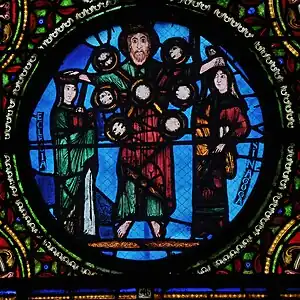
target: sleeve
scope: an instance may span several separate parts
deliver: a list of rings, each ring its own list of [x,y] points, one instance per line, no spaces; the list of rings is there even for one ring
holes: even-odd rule
[[[120,77],[113,73],[109,74],[105,74],[100,76],[96,75],[92,75],[91,80],[92,84],[96,86],[98,85],[105,84],[112,84],[116,86],[119,90],[125,90],[127,89],[127,85]]]
[[[221,113],[221,118],[224,122],[226,128],[226,124],[228,124],[229,130],[228,134],[225,134],[222,139],[225,143],[230,142],[234,137],[234,139],[238,139],[246,137],[249,133],[250,127],[250,123],[247,115],[245,111],[244,111],[239,107],[234,107],[223,110]]]

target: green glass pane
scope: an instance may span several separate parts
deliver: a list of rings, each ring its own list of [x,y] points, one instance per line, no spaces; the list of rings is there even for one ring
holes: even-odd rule
[[[239,12],[239,18],[243,18],[245,16],[246,10],[244,7],[240,7]]]
[[[225,268],[225,269],[229,271],[232,271],[233,269],[233,268],[232,264],[227,265]]]
[[[31,241],[29,237],[25,240],[25,244],[28,250],[30,250],[31,246]]]
[[[46,33],[46,28],[44,27],[39,27],[37,28],[35,33],[38,34],[42,33]]]
[[[7,74],[3,73],[2,80],[4,86],[8,84],[9,82],[9,78]]]
[[[53,268],[51,268],[53,272],[57,273],[57,262],[55,262],[57,261],[53,262],[52,267]]]
[[[263,26],[253,26],[252,29],[256,31],[260,30],[262,27]]]
[[[264,3],[260,4],[257,8],[257,12],[259,16],[265,17],[265,4]]]
[[[255,254],[252,252],[246,252],[245,254],[244,252],[243,259],[246,260],[252,260]]]
[[[62,17],[58,15],[56,15],[56,24],[58,24],[62,19]]]
[[[63,0],[60,4],[60,6],[69,6],[73,5],[73,1],[71,0]]]
[[[285,50],[283,49],[274,49],[273,52],[276,56],[284,56],[285,54]]]
[[[42,17],[46,16],[47,10],[45,9],[41,9],[39,10],[35,10],[34,13],[35,13],[37,17]]]
[[[226,7],[228,6],[229,0],[218,0],[217,4],[221,6]]]
[[[285,209],[285,215],[289,217],[292,215],[292,205],[287,205],[289,206],[285,206],[284,211]]]
[[[24,225],[15,223],[13,227],[15,231],[24,231],[25,229]]]
[[[17,64],[22,62],[20,58],[21,57],[16,57],[15,59],[15,63],[17,63]]]
[[[42,267],[41,268],[41,263],[35,259],[34,261],[35,263],[35,274],[39,273],[40,272]]]

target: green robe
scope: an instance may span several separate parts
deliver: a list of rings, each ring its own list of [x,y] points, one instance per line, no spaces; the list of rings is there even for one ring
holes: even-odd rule
[[[168,192],[163,191],[165,186],[160,189],[155,186],[155,192],[141,192],[140,186],[128,176],[125,176],[126,170],[123,164],[125,160],[124,157],[124,148],[120,148],[117,170],[119,180],[114,217],[116,222],[120,222],[126,220],[161,220],[166,217],[168,217],[175,208],[175,195],[173,187],[174,178],[172,173],[173,157],[172,147],[169,145],[168,150],[164,149],[153,155],[150,161],[157,163],[156,157],[163,156],[167,157],[168,165],[161,167],[162,171],[169,175],[163,174],[161,181],[168,185]],[[157,75],[161,69],[161,63],[155,60],[151,59],[141,68],[136,66],[130,60],[121,66],[124,74],[128,75],[129,80],[125,79],[117,73],[106,74],[99,76],[95,76],[93,82],[95,85],[108,84],[114,84],[120,92],[128,92],[132,83],[139,79],[144,79],[155,83]],[[136,109],[131,118],[139,122],[135,117],[141,118],[141,116],[145,118],[156,118],[157,124],[157,117],[148,117],[150,110],[142,109]],[[159,96],[155,101],[164,109],[168,107],[168,102],[163,96]],[[134,168],[139,166],[139,162],[136,162]],[[125,102],[130,100],[126,97]],[[163,171],[168,168],[168,172]],[[153,113],[158,114],[152,109]],[[158,135],[158,128],[156,128],[156,129]],[[147,178],[151,180],[153,178]]]
[[[84,224],[83,215],[84,204],[83,202],[85,189],[84,185],[85,175],[89,169],[95,170],[97,162],[95,146],[96,136],[95,129],[86,127],[89,124],[85,124],[86,116],[80,113],[75,113],[75,106],[62,105],[54,107],[51,113],[51,131],[54,147],[55,145],[54,156],[55,175],[56,185],[56,215],[58,219],[64,223],[69,221],[67,230],[71,233],[82,233]],[[83,126],[78,126],[81,122]]]

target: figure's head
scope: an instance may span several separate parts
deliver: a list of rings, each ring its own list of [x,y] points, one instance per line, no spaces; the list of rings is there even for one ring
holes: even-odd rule
[[[227,92],[229,92],[236,95],[235,85],[234,80],[233,74],[231,72],[227,67],[221,67],[223,66],[219,67],[215,67],[208,71],[207,77],[210,88],[212,92],[217,92],[223,94]]]
[[[138,33],[132,34],[127,37],[128,49],[131,58],[135,65],[143,65],[150,55],[151,49],[151,44],[150,39],[148,33],[143,33],[142,32]]]
[[[68,83],[64,85],[63,96],[63,102],[69,105],[71,105],[75,99],[77,94],[77,87],[73,84]]]
[[[68,105],[72,105],[74,102],[77,96],[78,91],[77,86],[77,79],[73,77],[69,77],[64,75],[62,76],[58,76],[56,80],[57,90],[58,101],[57,104],[59,105],[63,103],[67,104]]]
[[[214,79],[214,83],[219,92],[222,94],[228,91],[228,77],[226,73],[222,70],[218,70],[216,74],[215,75]]]
[[[177,60],[178,60],[183,56],[183,52],[182,48],[178,47],[180,46],[175,45],[170,49],[169,53],[172,59]]]
[[[147,27],[143,25],[129,25],[125,28],[124,28],[119,37],[119,47],[122,52],[127,56],[129,56],[132,61],[135,65],[140,66],[144,64],[147,60],[150,57],[157,51],[159,44],[159,39],[155,31],[151,27]]]

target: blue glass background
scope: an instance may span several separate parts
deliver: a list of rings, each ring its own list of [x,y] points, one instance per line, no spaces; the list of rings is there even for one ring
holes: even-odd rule
[[[190,226],[192,215],[192,145],[174,145],[175,183],[177,207],[167,228],[166,238],[179,239],[190,239]],[[103,120],[99,113],[98,118],[98,135],[101,139],[98,150],[99,162],[99,169],[96,184],[98,190],[97,199],[98,214],[100,219],[104,207],[110,212],[111,206],[115,199],[117,187],[116,164],[119,149],[111,145],[111,148],[101,148],[101,144],[111,143],[104,138],[103,131]],[[258,125],[260,132],[252,129],[246,141],[237,145],[237,151],[239,155],[248,156],[253,139],[261,139],[263,130],[263,119],[259,101],[254,92],[243,69],[226,50],[222,48],[228,59],[228,64],[232,70],[240,93],[244,98],[248,106],[248,116],[252,127]],[[250,184],[244,203],[237,205],[234,201],[244,173],[249,163],[248,158],[237,158],[237,174],[235,178],[227,181],[228,187],[229,217],[231,222],[240,211],[247,200],[257,180],[261,165],[260,161],[264,152],[264,144],[259,140],[257,155],[253,158],[255,162],[255,171],[252,176]],[[53,150],[47,148],[46,152],[47,166],[43,173],[38,172],[38,150],[30,150],[32,168],[37,171],[36,180],[46,203],[53,215],[51,205],[55,204],[54,193],[55,189],[53,177],[53,169],[54,163]],[[96,72],[88,62],[94,48],[99,46],[99,41],[92,35],[84,43],[79,45],[68,55],[60,66],[59,71],[70,69],[85,69],[92,74]],[[34,115],[38,112],[44,112],[44,140],[51,145],[50,126],[50,113],[56,97],[55,81],[51,80],[43,94],[34,111]],[[181,37],[189,41],[190,30],[184,26],[168,23],[156,23],[155,27],[161,42],[172,37]],[[121,258],[140,260],[149,260],[161,258],[168,254],[164,251],[118,251],[117,256]],[[127,238],[152,238],[147,222],[135,222]],[[101,239],[113,238],[112,227],[109,223],[99,227],[99,235]],[[36,129],[36,119],[33,115],[30,122],[29,131],[29,141],[33,144],[37,142]],[[212,44],[201,35],[199,54],[202,61],[206,60],[205,48]],[[118,37],[121,31],[121,27],[115,26],[112,30],[110,44],[118,49]],[[91,108],[90,100],[94,87],[89,84],[84,103],[85,108]],[[102,43],[107,43],[108,31],[98,33]],[[185,113],[191,123],[191,107]],[[159,49],[153,57],[161,62]],[[187,134],[180,140],[191,140],[191,135]],[[121,62],[126,58],[121,55]],[[104,254],[112,255],[111,251]],[[200,89],[201,82],[197,82]],[[174,108],[171,104],[168,108]],[[79,91],[82,85],[79,84]],[[192,57],[188,62],[192,62]]]

